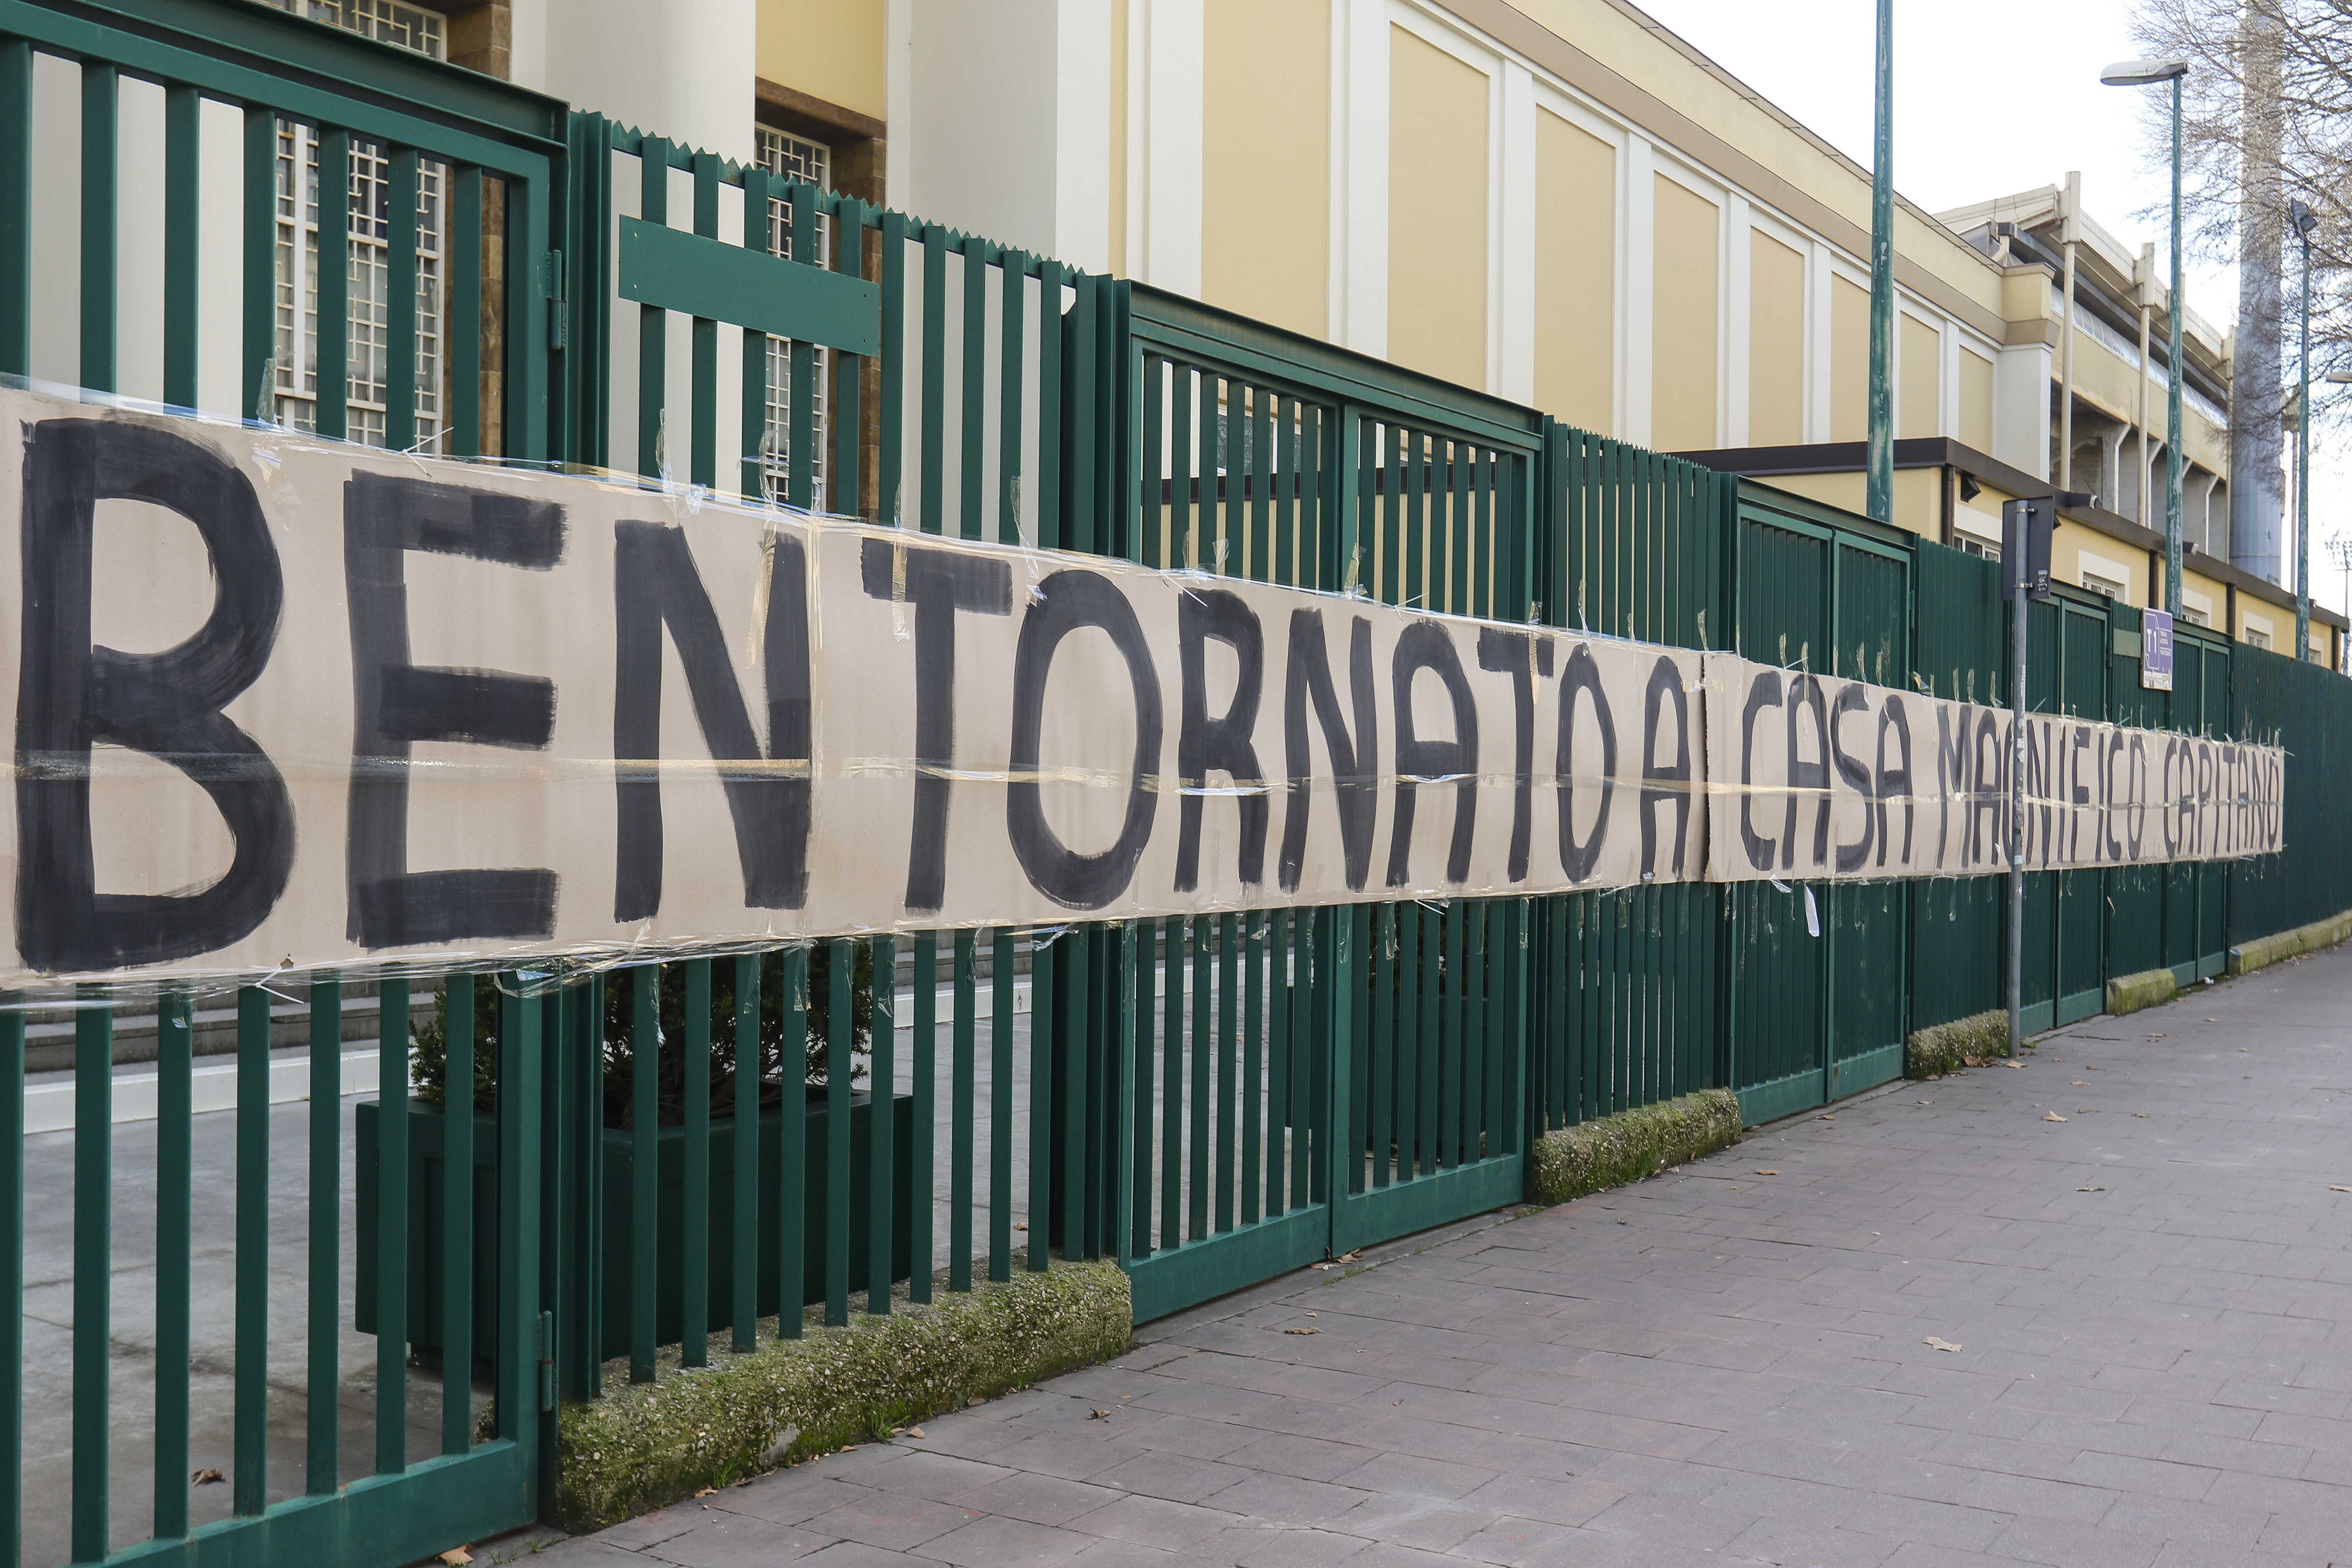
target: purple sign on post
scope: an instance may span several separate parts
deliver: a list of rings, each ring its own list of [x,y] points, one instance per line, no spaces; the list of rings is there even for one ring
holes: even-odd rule
[[[2141,684],[2145,689],[2173,690],[2174,652],[2174,624],[2172,616],[2165,611],[2149,608],[2142,611]]]

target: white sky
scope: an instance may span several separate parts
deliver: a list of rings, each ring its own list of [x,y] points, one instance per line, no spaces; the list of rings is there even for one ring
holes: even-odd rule
[[[2168,266],[2168,163],[2143,119],[2140,102],[2159,89],[2107,89],[2096,80],[2102,66],[2135,55],[2127,0],[1898,0],[1895,6],[1895,174],[1902,195],[1930,212],[2061,181],[2070,169],[2082,172],[2087,214],[2133,248],[2154,241],[2159,269]],[[1875,5],[1869,0],[1636,0],[1651,16],[1865,167],[1872,154]],[[2313,510],[2315,541],[2352,530],[2352,456],[2342,426],[2314,432]],[[2234,316],[2235,272],[2190,257],[2185,290],[2190,309],[2224,327]],[[2314,548],[2311,571],[2314,597],[2342,610],[2347,589],[2322,548]]]

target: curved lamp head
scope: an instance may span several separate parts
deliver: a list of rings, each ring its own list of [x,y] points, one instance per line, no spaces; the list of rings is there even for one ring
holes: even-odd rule
[[[2110,65],[2101,72],[2101,84],[2113,87],[2137,87],[2154,85],[2184,78],[2189,71],[2189,63],[2183,59],[2156,59],[2144,58],[2122,61]]]
[[[2291,199],[2288,213],[2289,225],[2297,236],[2307,245],[2315,237],[2319,223],[2316,214],[2298,199]]]

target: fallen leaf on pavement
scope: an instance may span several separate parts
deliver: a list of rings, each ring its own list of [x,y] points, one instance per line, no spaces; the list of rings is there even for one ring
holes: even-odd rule
[[[2135,1118],[2141,1119],[2149,1119],[2148,1113],[2135,1112],[2131,1113]]]
[[[2090,1086],[2088,1080],[2070,1080],[2070,1086],[2084,1087]]]
[[[1946,1341],[1938,1337],[1929,1336],[1923,1341],[1924,1345],[1945,1352],[1959,1352],[1965,1348],[1962,1344]]]
[[[925,1437],[924,1429],[919,1426],[907,1428],[905,1435],[919,1439]]]
[[[1282,1331],[1285,1334],[1293,1335],[1307,1335],[1317,1334],[1320,1332],[1319,1328],[1312,1327],[1286,1328]]]
[[[449,1549],[438,1554],[438,1561],[451,1568],[463,1568],[473,1562],[471,1555],[464,1547]]]
[[[223,1483],[226,1479],[222,1471],[216,1468],[206,1468],[198,1469],[192,1476],[190,1484],[199,1486]]]
[[[2084,1186],[2076,1188],[2077,1193],[2099,1193],[2107,1190],[2101,1186]]]
[[[2009,1060],[2003,1060],[1997,1065],[2014,1070],[2021,1070],[2025,1064],[2020,1061]]]
[[[1111,1415],[1112,1412],[1107,1409],[1096,1408],[1090,1410],[1088,1418],[1096,1420],[1108,1419]]]
[[[2335,1192],[2352,1193],[2352,1186],[2343,1185],[2331,1185],[2330,1190]]]
[[[2068,1119],[2053,1111],[2045,1112],[2044,1121],[2053,1122],[2065,1122]]]
[[[696,1491],[693,1496],[698,1499],[707,1497],[714,1494],[716,1489],[706,1487]]]
[[[1770,1169],[1758,1168],[1754,1173],[1765,1176],[1777,1176],[1780,1173],[1776,1169]]]

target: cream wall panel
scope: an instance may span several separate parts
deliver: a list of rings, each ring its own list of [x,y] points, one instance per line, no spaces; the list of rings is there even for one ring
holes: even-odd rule
[[[1717,445],[1720,208],[1716,204],[1662,172],[1654,175],[1651,445],[1662,451],[1708,449]]]
[[[1402,27],[1390,28],[1388,305],[1387,355],[1392,362],[1472,387],[1484,387],[1486,378],[1488,231],[1488,154],[1491,78]]]
[[[1958,353],[1958,407],[1955,426],[1958,441],[1990,456],[1992,447],[1994,366],[1991,361],[1964,347]]]
[[[1841,275],[1833,278],[1832,285],[1831,370],[1831,427],[1827,439],[1833,441],[1861,441],[1867,437],[1870,298],[1867,288]]]
[[[1936,326],[1903,311],[1899,315],[1898,370],[1899,374],[1896,432],[1899,438],[1931,437],[1940,434],[1941,335]]]
[[[886,7],[873,0],[759,0],[756,67],[760,77],[879,120],[887,115],[885,60]]]
[[[1805,337],[1805,257],[1760,228],[1750,228],[1749,237],[1748,446],[1793,445],[1802,442]]]
[[[1253,0],[1205,0],[1203,61],[1202,297],[1208,302],[1320,338],[1327,331],[1329,317],[1330,9],[1328,0],[1288,0],[1270,7]]]
[[[1537,115],[1537,182],[1536,400],[1538,406],[1580,429],[1613,434],[1617,149],[1555,113],[1540,109]]]

